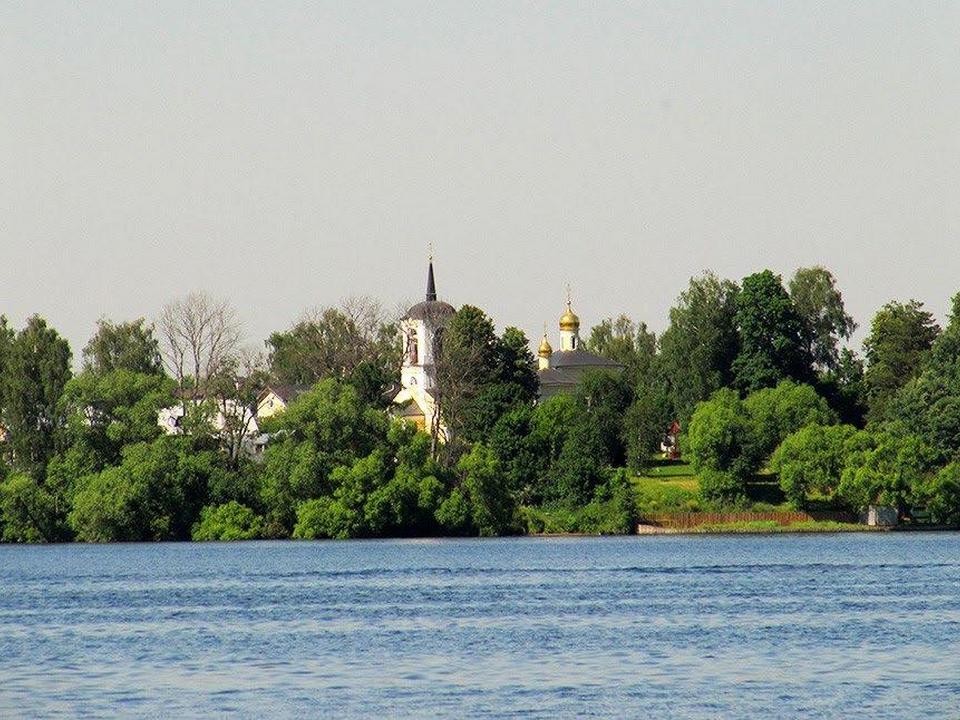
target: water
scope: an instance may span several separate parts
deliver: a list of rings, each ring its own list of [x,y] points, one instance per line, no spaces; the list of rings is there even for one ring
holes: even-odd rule
[[[727,717],[960,716],[960,536],[953,534],[849,534],[804,536],[649,537],[417,541],[0,547],[0,717],[213,717],[229,714],[245,717]]]

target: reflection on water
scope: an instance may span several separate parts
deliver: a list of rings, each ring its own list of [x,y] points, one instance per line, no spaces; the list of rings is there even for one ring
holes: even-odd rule
[[[0,716],[206,716],[449,717],[748,717],[957,715],[960,709],[960,535],[846,534],[809,536],[681,537],[82,546],[0,547]]]

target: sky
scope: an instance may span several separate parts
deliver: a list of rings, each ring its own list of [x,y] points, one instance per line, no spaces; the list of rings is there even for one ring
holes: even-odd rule
[[[304,312],[357,294],[378,298],[387,308],[421,299],[431,243],[441,299],[483,307],[500,326],[517,325],[536,341],[546,321],[554,341],[568,283],[584,328],[622,312],[660,332],[675,298],[693,276],[708,268],[735,280],[767,267],[787,277],[798,267],[822,264],[833,270],[862,337],[874,312],[888,300],[918,298],[942,321],[960,281],[960,2],[922,2],[442,2],[182,2],[7,0],[0,4],[0,310],[17,327],[36,312],[67,337],[77,357],[99,319],[155,318],[164,304],[196,288],[232,301],[251,346],[295,322]]]

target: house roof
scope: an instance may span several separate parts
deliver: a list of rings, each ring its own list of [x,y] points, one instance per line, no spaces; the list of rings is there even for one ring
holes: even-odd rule
[[[541,387],[569,387],[576,386],[580,379],[580,374],[559,368],[550,368],[539,371],[539,378]]]
[[[553,353],[550,359],[550,363],[551,369],[555,368],[559,369],[566,368],[596,368],[623,369],[623,365],[591,352],[583,350],[576,350],[564,351],[560,350]]]
[[[258,397],[258,402],[263,400],[268,394],[272,393],[281,399],[283,402],[288,404],[294,400],[309,389],[310,386],[289,384],[283,385],[274,385],[268,386],[262,391]]]

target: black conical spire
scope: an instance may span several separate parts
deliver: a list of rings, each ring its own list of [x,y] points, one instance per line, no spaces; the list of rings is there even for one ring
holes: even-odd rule
[[[432,259],[432,257],[429,263],[427,283],[426,294],[426,301],[436,301],[437,297]]]

